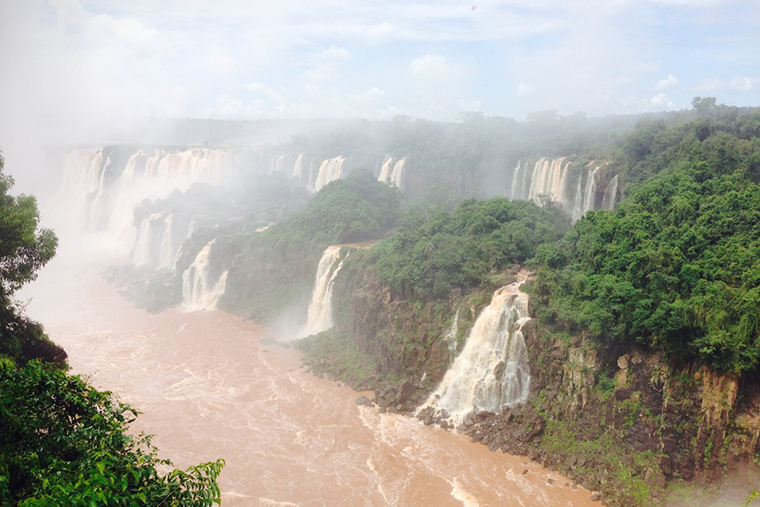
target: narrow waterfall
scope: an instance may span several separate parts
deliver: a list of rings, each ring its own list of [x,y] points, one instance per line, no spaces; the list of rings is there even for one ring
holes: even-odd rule
[[[399,189],[403,189],[404,185],[405,167],[405,163],[406,159],[405,157],[396,162],[390,177],[390,184],[394,186]]]
[[[380,173],[378,177],[378,181],[388,184],[391,172],[391,167],[394,159],[391,157],[386,157],[381,167]]]
[[[164,268],[173,268],[174,260],[175,262],[176,250],[174,244],[174,214],[170,214],[164,219],[163,230],[159,247],[158,266]]]
[[[331,328],[333,324],[332,315],[332,290],[334,281],[343,264],[343,259],[340,259],[341,246],[330,246],[324,252],[318,266],[312,298],[308,310],[307,323],[300,336],[307,336],[321,332]],[[333,266],[338,262],[337,267]]]
[[[522,191],[522,180],[521,176],[522,168],[522,162],[518,161],[516,168],[514,170],[511,190],[510,195],[511,200],[521,199],[523,194]]]
[[[571,220],[574,222],[578,221],[584,214],[583,205],[582,178],[579,176],[575,193],[574,202],[572,211],[571,216]]]
[[[214,309],[220,296],[224,293],[226,285],[227,271],[223,271],[219,277],[215,279],[212,275],[210,253],[215,240],[212,240],[198,253],[193,263],[183,274],[183,308],[190,310],[203,310]]]
[[[598,166],[593,169],[589,175],[584,194],[584,202],[583,215],[587,212],[595,209],[595,200],[598,174],[600,167]]]
[[[154,237],[154,223],[161,217],[158,215],[153,215],[141,221],[134,247],[131,253],[131,262],[136,265],[153,265]]]
[[[299,178],[299,179],[303,177],[303,154],[299,154],[294,164],[292,175],[294,177]]]
[[[602,209],[609,210],[614,210],[617,202],[617,197],[619,182],[619,175],[615,175],[608,185],[605,193],[602,205]]]
[[[447,345],[447,348],[449,352],[449,362],[453,362],[457,347],[458,343],[457,342],[458,324],[459,314],[459,310],[457,310],[452,325],[448,334],[444,336],[444,340]]]
[[[497,411],[504,407],[525,401],[528,397],[530,378],[527,350],[521,328],[530,319],[528,315],[528,296],[520,291],[520,281],[496,290],[489,306],[482,311],[470,332],[463,350],[445,375],[439,387],[424,405],[447,411],[456,420],[460,420],[473,410]]]

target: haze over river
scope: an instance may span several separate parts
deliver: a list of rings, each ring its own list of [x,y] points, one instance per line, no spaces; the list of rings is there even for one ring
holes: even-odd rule
[[[356,406],[357,392],[312,375],[302,367],[296,351],[260,343],[263,338],[279,338],[263,327],[219,311],[185,311],[173,308],[155,316],[135,308],[100,279],[104,266],[127,261],[95,235],[73,243],[62,239],[57,256],[20,296],[29,302],[27,313],[44,324],[51,338],[66,349],[73,372],[87,375],[96,387],[116,392],[122,401],[142,411],[134,429],[153,434],[161,455],[182,468],[221,457],[227,461],[220,478],[224,506],[550,506],[601,505],[588,500],[589,491],[569,485],[571,481],[523,458],[493,452],[461,435],[425,426],[415,419],[393,414],[379,414],[378,409]]]

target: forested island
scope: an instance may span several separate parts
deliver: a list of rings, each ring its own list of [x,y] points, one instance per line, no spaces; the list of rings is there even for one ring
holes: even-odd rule
[[[82,148],[69,153],[67,182],[73,189],[86,180],[86,223],[93,231],[119,228],[119,189],[134,177],[156,175],[169,156],[217,160],[212,177],[161,198],[140,200],[126,210],[126,222],[134,232],[131,264],[111,267],[104,275],[127,297],[153,313],[174,305],[223,310],[271,327],[273,336],[291,338],[313,372],[376,394],[369,404],[467,434],[490,449],[530,457],[592,489],[610,506],[674,504],[691,486],[718,483],[734,467],[755,466],[760,448],[760,109],[720,106],[714,98],[694,98],[692,110],[650,115],[597,118],[539,113],[524,122],[467,112],[454,124],[398,117],[390,122],[337,122],[325,130],[305,129],[285,145],[188,147],[171,145]],[[65,352],[47,340],[42,329],[14,306],[13,293],[55,254],[55,235],[39,228],[34,199],[9,195],[12,180],[3,175],[2,270],[3,308],[2,417],[9,422],[0,447],[0,475],[24,478],[0,482],[0,499],[15,505],[47,505],[63,491],[86,502],[126,491],[144,505],[166,497],[180,505],[209,504],[219,497],[215,482],[223,461],[159,476],[150,442],[129,436],[126,429],[135,412],[66,373]],[[508,350],[487,371],[499,391],[495,404],[473,401],[461,415],[445,402],[447,392],[439,388],[474,334],[477,322],[502,297],[501,329]],[[217,126],[188,119],[182,128],[206,139]],[[251,126],[230,122],[224,127],[238,134]],[[82,428],[83,419],[100,425]]]

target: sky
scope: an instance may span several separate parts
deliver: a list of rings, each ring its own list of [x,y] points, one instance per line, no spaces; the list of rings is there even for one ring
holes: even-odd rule
[[[289,0],[0,0],[0,147],[29,136],[53,131],[61,138],[92,135],[150,116],[228,119],[359,118],[384,121],[398,115],[454,122],[461,111],[473,111],[522,119],[532,111],[557,110],[564,116],[581,111],[590,116],[688,109],[694,96],[713,96],[726,105],[760,106],[760,0]]]

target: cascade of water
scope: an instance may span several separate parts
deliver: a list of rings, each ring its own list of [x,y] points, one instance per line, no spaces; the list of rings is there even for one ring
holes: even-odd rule
[[[158,263],[159,267],[168,268],[172,268],[174,263],[175,256],[174,237],[174,214],[169,214],[164,220],[163,232],[161,238]]]
[[[522,179],[521,181],[522,164],[519,160],[514,172],[510,197],[511,200],[522,199],[524,198],[522,190]]]
[[[341,178],[345,157],[339,157],[324,160],[320,166],[314,187],[315,191],[319,191],[323,186],[330,182]]]
[[[193,263],[183,274],[183,308],[190,310],[207,310],[214,309],[220,296],[224,293],[226,285],[227,271],[222,272],[218,279],[212,280],[211,270],[210,253],[215,240],[212,240],[198,253]]]
[[[390,184],[398,188],[399,189],[403,189],[404,184],[405,168],[405,164],[406,158],[404,157],[396,162],[390,177]]]
[[[528,320],[528,296],[518,290],[522,282],[517,282],[496,291],[489,306],[482,311],[470,332],[464,348],[445,375],[437,390],[433,393],[425,405],[446,410],[455,420],[460,420],[473,410],[499,411],[502,407],[520,403],[528,398],[530,378],[527,350],[521,329]]]
[[[539,194],[544,194],[546,175],[549,163],[547,159],[541,157],[534,165],[528,197],[531,200],[536,200]]]
[[[141,221],[135,245],[132,252],[131,259],[135,265],[147,265],[151,264],[152,250],[152,239],[151,222],[150,218],[146,218]]]
[[[78,150],[73,150],[67,155],[64,168],[64,187],[68,192],[83,193],[93,192],[97,190],[100,182],[100,170],[103,162],[101,149],[80,149]]]
[[[307,323],[301,335],[306,337],[326,330],[333,326],[332,313],[332,290],[334,281],[343,264],[342,258],[336,268],[332,269],[340,257],[341,246],[330,246],[324,252],[317,269],[314,288],[310,305],[309,304]]]
[[[451,327],[449,332],[444,337],[449,353],[449,362],[453,362],[457,347],[458,343],[457,342],[458,325],[459,313],[459,308],[456,313]]]
[[[381,167],[380,173],[378,177],[378,181],[388,184],[391,172],[391,166],[394,160],[392,157],[386,156],[386,157]]]
[[[602,205],[602,209],[609,210],[614,210],[617,201],[617,197],[619,181],[619,175],[615,175],[610,182],[607,187],[604,197]]]
[[[299,154],[294,164],[292,176],[300,179],[303,175],[303,154]]]
[[[571,218],[574,223],[581,218],[584,213],[583,208],[582,175],[581,173],[578,177],[577,187],[576,188],[573,206]]]
[[[600,167],[596,166],[589,174],[584,195],[584,200],[582,216],[587,212],[595,210],[595,202],[597,182],[598,174]]]

